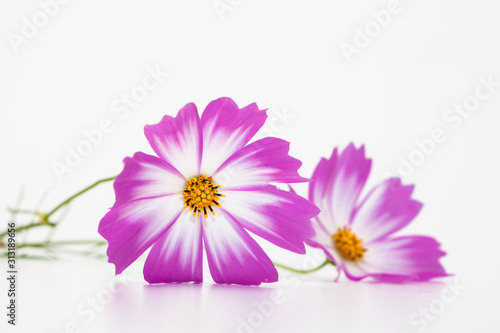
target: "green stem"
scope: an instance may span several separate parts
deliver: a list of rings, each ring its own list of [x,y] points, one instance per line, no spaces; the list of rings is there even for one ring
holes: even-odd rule
[[[34,222],[27,225],[21,226],[16,228],[16,233],[20,231],[31,229],[36,227],[45,226],[49,226],[53,227],[57,224],[52,223],[47,221],[48,222],[43,221],[45,222]],[[8,234],[8,230],[0,234],[0,239],[4,237]]]
[[[107,182],[114,180],[117,176],[112,176],[114,177],[105,178],[97,181],[91,185],[85,188],[71,196],[62,202],[48,213],[44,215],[47,221],[49,217],[59,210],[59,209],[68,204],[74,199],[88,191],[93,188],[102,183]]]
[[[37,227],[44,226],[48,226],[55,227],[57,224],[49,221],[49,218],[61,208],[67,205],[73,200],[93,188],[102,183],[107,182],[114,180],[116,176],[113,177],[105,178],[97,181],[66,199],[54,208],[47,214],[36,211],[17,209],[9,209],[12,214],[21,213],[30,213],[40,218],[40,222],[34,222],[27,225],[21,226],[16,228],[16,233],[20,231],[27,230]],[[6,231],[0,234],[0,240],[9,233]],[[4,244],[0,242],[0,247],[3,247]]]
[[[335,266],[334,262],[327,258],[321,265],[312,269],[308,270],[302,270],[296,269],[283,265],[277,263],[273,263],[275,266],[280,268],[288,270],[295,273],[302,274],[306,274],[311,273],[320,269],[329,264],[331,264]]]
[[[53,241],[49,242],[33,243],[27,243],[21,244],[16,248],[30,247],[41,248],[53,246],[70,245],[89,245],[100,246],[105,245],[108,243],[106,241],[94,240],[74,240],[72,241]]]
[[[13,214],[30,214],[34,215],[39,214],[39,212],[32,210],[20,209],[16,209],[8,208],[8,211]]]

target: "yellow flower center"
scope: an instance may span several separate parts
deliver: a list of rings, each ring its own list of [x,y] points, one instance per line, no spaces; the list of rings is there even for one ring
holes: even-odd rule
[[[205,218],[208,218],[207,209],[215,216],[215,213],[211,206],[215,206],[222,207],[218,202],[218,197],[224,197],[224,195],[218,193],[218,189],[222,187],[215,184],[211,176],[207,177],[207,175],[203,176],[199,175],[199,176],[188,178],[185,189],[180,192],[184,194],[184,208],[190,207],[188,209],[193,211],[193,216],[198,216],[203,212]]]
[[[351,232],[349,227],[344,226],[343,228],[339,227],[336,233],[332,237],[334,243],[336,247],[344,259],[350,260],[356,262],[364,257],[364,253],[368,250],[362,247],[362,240],[357,237],[353,232]]]

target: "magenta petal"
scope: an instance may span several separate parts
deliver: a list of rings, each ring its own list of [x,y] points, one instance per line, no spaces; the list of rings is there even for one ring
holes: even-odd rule
[[[344,269],[347,277],[354,280],[360,280],[367,277],[373,277],[383,281],[394,282],[405,280],[424,281],[438,277],[448,276],[438,259],[446,254],[440,249],[440,245],[434,238],[423,236],[406,236],[390,239],[386,239],[375,242],[370,245],[369,249],[365,254],[365,258],[356,263],[349,261],[344,261]]]
[[[326,197],[328,196],[332,186],[335,179],[335,172],[338,162],[338,149],[335,147],[330,158],[328,159],[322,158],[316,167],[311,178],[312,180],[309,185],[309,200],[317,203],[321,202],[323,206],[329,207],[327,206],[330,203],[326,201]]]
[[[243,228],[228,214],[222,210],[218,210],[215,216],[209,215],[207,219],[203,218],[203,237],[207,255],[208,262],[211,274],[216,283],[231,284],[254,285],[258,285],[264,282],[276,282],[278,279],[278,274],[272,262],[261,248]]]
[[[329,160],[323,159],[320,162],[314,172],[310,186],[309,197],[311,201],[315,202],[322,211],[318,218],[324,226],[330,233],[334,233],[338,227],[350,222],[353,209],[367,179],[371,168],[371,160],[365,157],[364,145],[357,149],[351,142],[342,152],[339,157],[335,148]]]
[[[158,239],[161,235],[178,217],[182,210],[183,202],[181,193],[152,199],[138,200],[127,203],[117,207],[113,207],[101,220],[99,225],[98,232],[109,242],[107,251],[108,261],[115,264],[116,268],[116,274],[119,274],[133,262]]]
[[[401,184],[401,180],[397,178],[391,178],[374,187],[356,209],[352,221],[352,226],[353,230],[365,243],[368,246],[370,242],[375,241],[399,230],[411,222],[418,213],[422,207],[421,203],[411,198],[414,186],[413,185],[405,186]]]
[[[313,175],[309,184],[309,200],[315,203],[321,210],[320,214],[312,221],[313,227],[316,231],[317,236],[323,233],[318,231],[325,231],[330,234],[333,234],[337,228],[331,213],[329,198],[330,197],[329,193],[333,185],[335,169],[338,162],[338,157],[337,148],[335,148],[329,160],[328,159],[322,158],[314,170]],[[319,240],[313,240],[311,245],[317,242]]]
[[[304,241],[308,238],[313,237],[315,233],[311,226],[311,219],[319,213],[319,209],[314,204],[303,198],[290,192],[277,189],[275,186],[268,185],[268,186],[245,191],[224,191],[226,197],[220,199],[223,209],[226,211],[240,223],[244,228],[276,245],[296,253],[305,254]]]
[[[167,115],[156,125],[149,125],[145,126],[144,131],[146,137],[154,151],[158,156],[181,172],[187,178],[198,175],[201,161],[202,147],[202,139],[200,121],[195,104],[189,103],[181,109],[175,118]]]
[[[191,211],[185,210],[182,215],[172,225],[155,243],[147,258],[144,268],[144,279],[150,283],[193,282],[198,283],[202,282],[202,229],[201,216],[193,217]]]
[[[124,169],[117,177],[114,182],[114,188],[116,196],[116,200],[114,207],[120,206],[127,202],[135,200],[164,196],[176,193],[185,186],[185,180],[181,174],[174,168],[170,165],[157,157],[145,154],[141,152],[136,152],[132,158],[128,157],[124,159]]]
[[[246,146],[231,156],[219,169],[213,178],[222,180],[224,189],[236,189],[261,185],[266,185],[272,182],[289,183],[304,182],[309,180],[300,176],[297,171],[300,167],[302,163],[298,160],[288,155],[289,149],[289,142],[280,139],[268,137],[254,142]]]
[[[254,103],[240,109],[232,99],[228,98],[220,98],[209,103],[202,115],[201,122],[203,137],[203,159],[201,169],[201,174],[206,174],[213,175],[222,164],[228,158],[234,153],[246,145],[246,144],[257,132],[263,125],[267,117],[266,112],[258,109],[257,105]]]

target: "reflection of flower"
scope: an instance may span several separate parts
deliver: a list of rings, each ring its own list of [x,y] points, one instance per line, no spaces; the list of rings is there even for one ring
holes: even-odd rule
[[[200,118],[196,106],[191,103],[182,108],[176,117],[165,116],[159,124],[145,126],[145,135],[158,157],[139,152],[124,160],[124,169],[114,182],[116,203],[100,222],[99,233],[110,242],[107,252],[110,262],[115,264],[118,275],[153,244],[144,267],[144,277],[150,283],[202,281],[202,241],[206,249],[209,266],[214,282],[252,285],[277,281],[278,274],[271,261],[245,229],[283,248],[298,253],[305,253],[304,240],[314,235],[310,219],[318,214],[318,208],[308,201],[294,194],[280,190],[268,183],[291,183],[307,181],[296,173],[302,163],[288,155],[289,143],[276,138],[265,138],[246,145],[266,121],[266,113],[253,104],[241,109],[229,98],[221,98],[210,103]],[[223,177],[224,183],[218,182]]]
[[[445,253],[439,249],[440,244],[434,238],[423,236],[413,236],[391,237],[391,235],[409,224],[421,209],[422,204],[412,199],[413,186],[404,186],[398,178],[389,179],[374,187],[359,204],[358,198],[368,177],[371,166],[371,160],[365,158],[363,146],[357,150],[352,143],[339,155],[336,147],[330,159],[322,159],[316,167],[309,188],[309,199],[319,206],[322,212],[312,221],[316,234],[307,244],[323,249],[326,254],[349,279],[358,280],[368,277],[373,277],[383,281],[424,280],[447,275],[439,260]]]

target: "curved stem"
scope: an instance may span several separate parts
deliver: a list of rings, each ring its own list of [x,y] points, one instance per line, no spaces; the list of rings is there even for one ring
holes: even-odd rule
[[[277,267],[288,270],[295,273],[302,274],[306,274],[311,273],[318,270],[322,268],[328,264],[331,264],[335,266],[335,263],[331,261],[331,260],[327,258],[321,265],[312,269],[306,270],[302,270],[296,269],[283,265],[276,263],[273,262],[273,264]]]
[[[105,178],[97,181],[91,185],[85,188],[71,196],[62,202],[48,213],[45,216],[47,219],[57,211],[64,206],[68,204],[74,199],[81,195],[100,184],[106,182],[114,180],[117,176],[112,176],[114,177]]]
[[[27,230],[37,227],[44,226],[48,226],[55,227],[57,224],[49,221],[49,218],[61,208],[67,205],[73,200],[93,188],[102,183],[107,182],[114,180],[117,176],[112,176],[114,177],[105,178],[97,181],[69,197],[62,202],[54,208],[47,214],[36,211],[25,210],[17,209],[10,209],[11,214],[22,213],[30,213],[40,218],[40,222],[34,222],[27,225],[21,226],[16,228],[16,232]],[[6,236],[9,233],[6,231],[0,234],[0,239]]]

